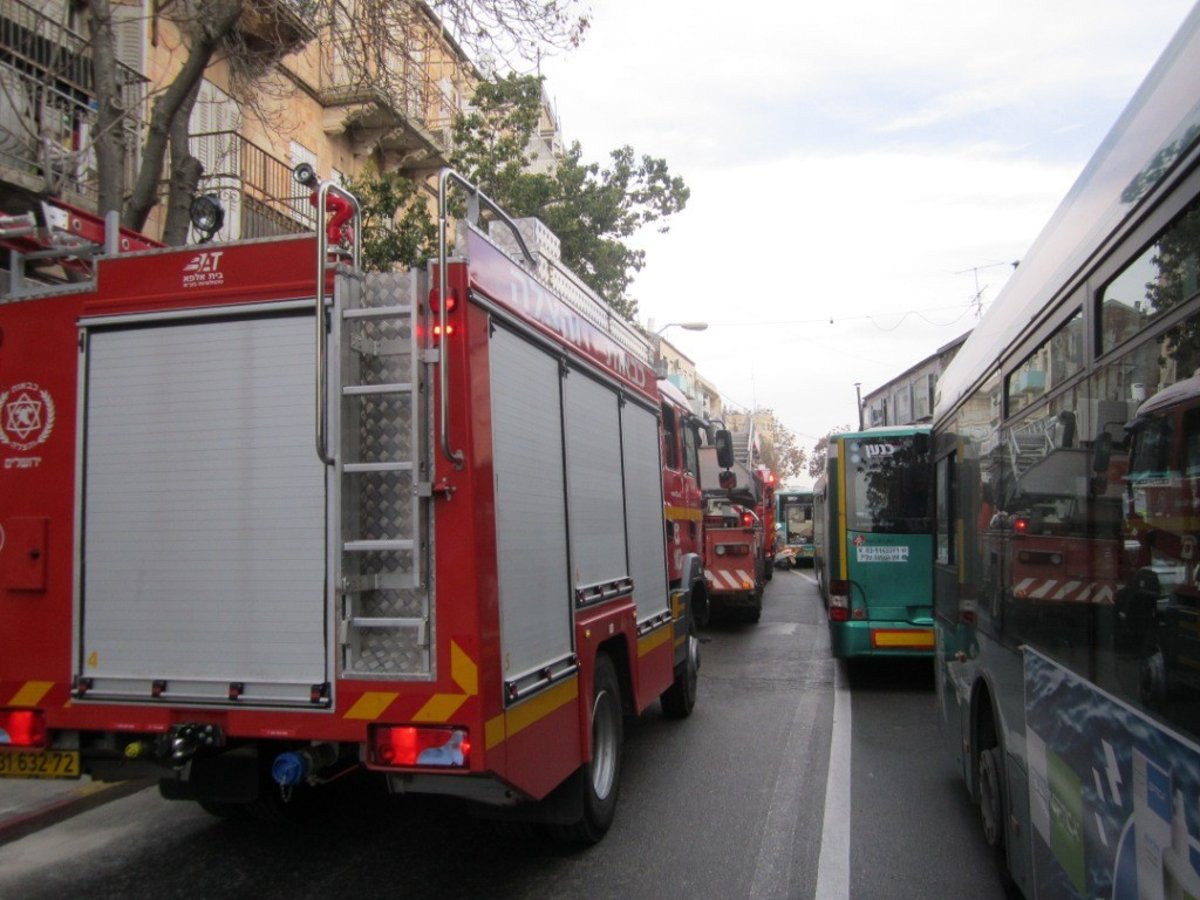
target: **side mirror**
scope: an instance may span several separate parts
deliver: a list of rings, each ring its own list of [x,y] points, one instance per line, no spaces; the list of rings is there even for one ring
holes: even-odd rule
[[[723,429],[716,431],[714,438],[714,443],[717,453],[717,461],[719,466],[724,469],[728,469],[732,467],[734,463],[734,459],[732,438],[729,431]]]

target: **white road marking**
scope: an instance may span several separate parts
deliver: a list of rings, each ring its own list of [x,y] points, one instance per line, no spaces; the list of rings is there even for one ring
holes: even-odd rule
[[[824,809],[824,818],[815,894],[816,900],[842,900],[849,897],[851,787],[851,703],[844,660],[837,660],[835,669],[833,722]]]

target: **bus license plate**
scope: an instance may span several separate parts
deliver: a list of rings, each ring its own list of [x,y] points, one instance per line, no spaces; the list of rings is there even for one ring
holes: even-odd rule
[[[0,777],[11,778],[37,778],[42,779],[65,778],[80,778],[80,755],[78,751],[66,751],[48,750],[46,751],[0,751]]]

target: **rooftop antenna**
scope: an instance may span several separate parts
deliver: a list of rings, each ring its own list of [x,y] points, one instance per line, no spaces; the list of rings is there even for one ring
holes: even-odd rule
[[[961,274],[972,273],[974,277],[975,291],[970,303],[974,307],[976,319],[982,315],[982,296],[988,285],[979,286],[979,272],[984,269],[1010,265],[1014,270],[1018,267],[1019,261],[1010,262],[996,262],[968,268],[954,273],[956,275]]]

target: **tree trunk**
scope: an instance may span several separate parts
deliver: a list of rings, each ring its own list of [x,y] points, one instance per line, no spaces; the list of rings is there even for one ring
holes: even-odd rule
[[[131,196],[125,207],[122,220],[124,226],[140,231],[159,199],[159,189],[164,163],[177,120],[181,121],[185,133],[195,95],[205,71],[221,41],[237,24],[243,12],[243,0],[214,0],[198,5],[199,12],[188,55],[180,72],[154,103],[137,177]]]
[[[90,0],[89,10],[97,110],[95,146],[98,180],[98,213],[103,217],[108,211],[120,211],[122,203],[126,162],[126,149],[123,139],[125,114],[117,77],[117,63],[112,22],[112,13],[109,0]]]

